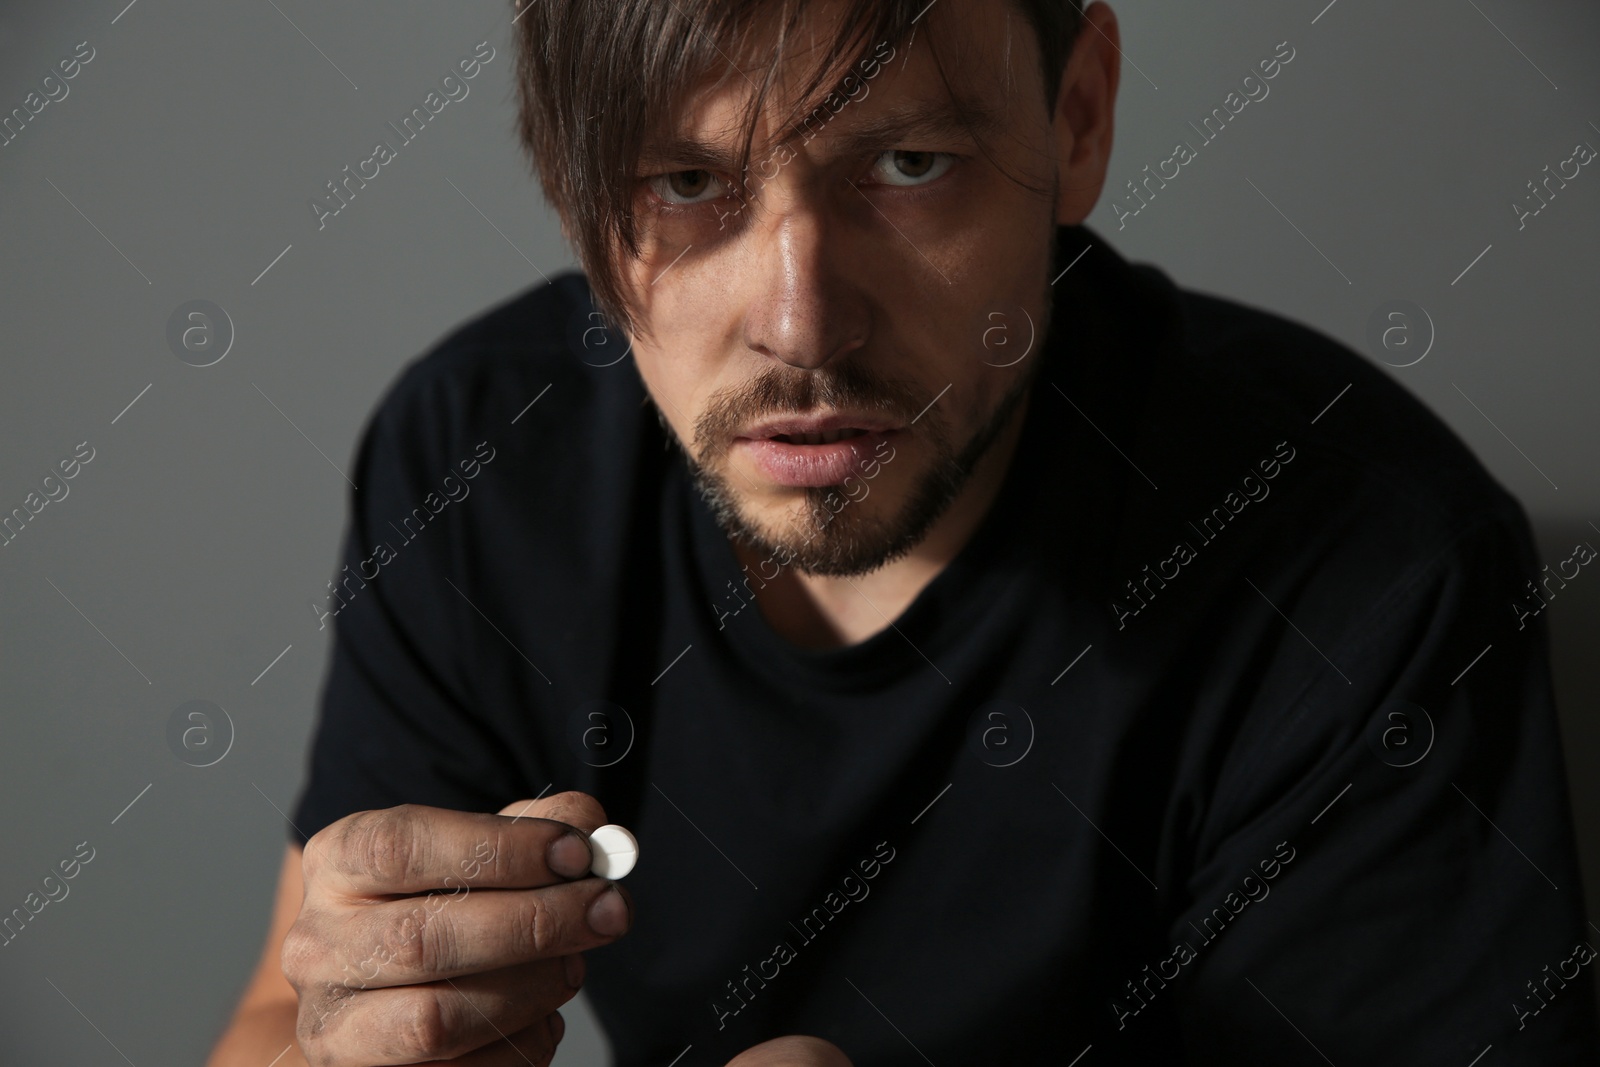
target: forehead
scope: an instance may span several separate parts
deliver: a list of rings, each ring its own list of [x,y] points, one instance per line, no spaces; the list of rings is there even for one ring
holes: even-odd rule
[[[758,23],[739,45],[719,40],[700,79],[654,119],[642,145],[641,162],[670,162],[694,165],[727,162],[728,148],[749,128],[756,148],[824,134],[839,154],[897,137],[995,134],[1013,121],[1022,101],[1038,95],[1033,84],[1041,75],[1029,25],[1009,0],[933,0],[897,39],[864,37],[862,28],[845,24],[846,6],[841,0],[825,0],[805,6],[788,32]]]

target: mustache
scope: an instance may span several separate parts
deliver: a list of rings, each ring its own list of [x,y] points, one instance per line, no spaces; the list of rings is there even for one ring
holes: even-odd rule
[[[933,397],[912,381],[879,375],[860,360],[851,360],[817,370],[805,370],[782,366],[770,367],[747,383],[715,392],[694,425],[694,451],[709,462],[728,450],[735,435],[754,420],[769,415],[804,414],[816,409],[874,413],[904,425],[921,416],[935,433],[940,429],[937,413],[928,409]]]

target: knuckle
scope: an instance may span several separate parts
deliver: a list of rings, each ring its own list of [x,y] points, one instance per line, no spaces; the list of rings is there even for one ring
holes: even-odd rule
[[[425,963],[420,942],[420,933],[414,915],[385,912],[375,916],[363,916],[352,928],[353,934],[348,946],[352,950],[345,971],[364,989],[369,982],[391,985],[419,972]]]
[[[416,908],[396,922],[389,940],[393,947],[390,957],[393,963],[405,973],[412,974],[432,973],[438,963],[434,949],[434,939],[437,935],[429,929],[432,925],[419,915],[422,909]]]
[[[417,857],[413,834],[412,805],[363,812],[349,817],[338,840],[338,852],[342,862],[354,872],[378,883],[403,882],[412,870]]]
[[[550,807],[546,816],[581,827],[588,823],[592,828],[605,824],[607,820],[605,811],[599,800],[587,793],[573,790],[560,793],[550,798]]]
[[[535,957],[540,958],[557,955],[563,936],[563,926],[558,910],[539,894],[531,894],[522,907],[515,910],[512,917],[514,943],[529,948]]]
[[[302,880],[308,882],[320,871],[324,852],[328,848],[331,837],[330,831],[331,827],[325,827],[307,839],[301,849],[300,861]]]
[[[303,1005],[296,1020],[295,1033],[295,1042],[298,1049],[311,1067],[322,1067],[327,1061],[316,1034],[314,1017]]]
[[[286,934],[280,948],[279,959],[280,969],[289,983],[298,990],[302,979],[307,972],[311,954],[310,939],[297,922]]]
[[[429,974],[429,955],[426,945],[422,944],[422,934],[409,916],[395,926],[390,926],[390,933],[385,940],[384,959],[401,974]]]
[[[447,1059],[462,1050],[453,1046],[459,1039],[452,1014],[438,996],[427,991],[405,997],[396,1013],[392,1026],[387,1028],[395,1045],[389,1052],[422,1059]]]
[[[327,946],[323,940],[304,919],[298,919],[286,933],[280,949],[279,962],[284,976],[297,991],[301,990],[327,955]]]
[[[514,847],[518,840],[518,836],[507,832],[497,825],[491,835],[486,838],[483,844],[490,849],[489,855],[482,860],[480,874],[484,871],[489,872],[491,881],[497,881],[516,868],[514,861]]]
[[[459,944],[455,927],[438,912],[430,912],[425,905],[419,920],[415,939],[417,944],[415,965],[426,973],[435,974],[452,973],[459,969],[460,957]]]
[[[303,882],[308,888],[317,882],[325,871],[329,852],[334,849],[342,831],[340,823],[333,823],[309,837],[301,851],[300,862]]]
[[[334,1053],[326,1036],[330,1019],[337,1010],[326,1010],[311,997],[301,997],[295,1028],[296,1044],[310,1067],[327,1067],[335,1061]]]

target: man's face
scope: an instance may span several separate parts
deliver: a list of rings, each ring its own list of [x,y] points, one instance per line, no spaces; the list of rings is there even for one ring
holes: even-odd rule
[[[680,147],[698,141],[734,159],[741,110],[761,72],[735,73],[685,103],[679,129],[660,132],[639,165],[642,255],[625,269],[648,335],[633,338],[633,355],[662,421],[683,448],[699,488],[730,537],[813,575],[855,575],[873,570],[914,548],[953,500],[990,443],[1020,416],[1049,319],[1049,282],[1055,215],[1056,149],[1031,27],[1005,0],[938,0],[908,42],[876,49],[886,62],[852,69],[855,79],[814,114],[805,134],[772,148],[774,122],[788,107],[762,115],[741,202],[732,171]],[[952,89],[988,114],[988,158],[948,109]],[[829,40],[839,4],[827,1],[810,12],[817,40]],[[813,57],[801,51],[781,82],[797,89]],[[947,88],[923,30],[931,23],[949,83]]]

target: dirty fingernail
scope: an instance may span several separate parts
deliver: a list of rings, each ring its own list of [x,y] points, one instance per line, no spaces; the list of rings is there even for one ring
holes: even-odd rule
[[[614,884],[593,902],[588,910],[588,920],[593,930],[603,936],[616,936],[625,932],[629,925],[629,908],[619,889]]]
[[[551,843],[547,850],[547,865],[554,873],[567,878],[576,878],[588,874],[593,858],[587,839],[584,835],[576,831],[568,831]]]

